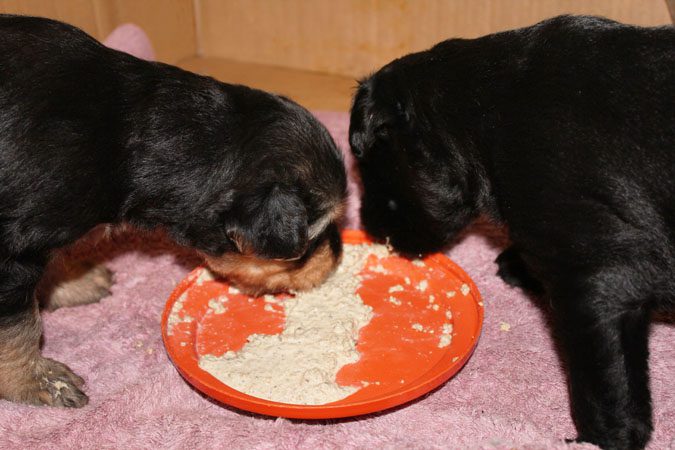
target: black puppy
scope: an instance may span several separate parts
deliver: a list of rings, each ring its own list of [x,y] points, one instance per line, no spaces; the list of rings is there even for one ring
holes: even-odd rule
[[[561,16],[530,27],[471,40],[453,39],[394,61],[360,84],[351,115],[350,144],[359,162],[365,190],[361,215],[368,231],[378,237],[388,237],[398,250],[413,253],[434,251],[451,242],[456,233],[481,212],[507,226],[513,245],[499,260],[501,271],[509,279],[523,270],[540,284],[550,298],[557,332],[568,368],[573,413],[581,439],[614,449],[641,448],[648,442],[652,427],[647,367],[649,315],[654,308],[673,309],[675,305],[675,31],[674,27],[644,28],[628,26],[601,18]]]
[[[98,224],[128,223],[145,228],[164,227],[177,242],[198,249],[219,273],[229,276],[252,292],[308,288],[322,281],[336,264],[342,248],[335,224],[345,196],[346,178],[341,155],[328,133],[304,108],[284,98],[242,86],[228,85],[163,64],[147,62],[106,48],[76,28],[52,20],[0,15],[0,281],[0,398],[21,402],[65,406],[83,406],[88,399],[80,390],[83,381],[63,364],[40,356],[39,344],[41,331],[34,291],[53,250],[73,242]],[[71,287],[64,303],[72,304],[94,300],[105,292],[105,272],[86,272],[79,289]]]

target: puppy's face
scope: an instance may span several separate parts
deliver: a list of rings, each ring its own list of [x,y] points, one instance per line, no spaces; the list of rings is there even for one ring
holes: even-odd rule
[[[200,195],[193,195],[195,206],[186,204],[180,222],[171,229],[178,240],[198,249],[213,270],[249,294],[258,294],[311,288],[323,281],[338,263],[341,253],[341,242],[336,223],[341,219],[346,192],[346,175],[341,153],[324,127],[306,110],[288,99],[240,86],[232,86],[228,92],[228,106],[234,112],[226,116],[226,128],[229,133],[223,143],[224,149],[212,152],[217,157],[212,164],[201,164],[193,180]]]
[[[434,100],[425,97],[432,94],[418,88],[415,81],[406,79],[406,68],[399,59],[360,84],[351,113],[350,134],[351,149],[358,162],[364,187],[361,214],[364,225],[368,232],[378,238],[389,239],[392,245],[400,251],[412,254],[441,250],[476,214],[476,208],[481,182],[473,163],[452,134],[452,125],[441,119],[441,114],[432,107]]]
[[[251,254],[230,252],[217,257],[204,255],[207,263],[213,271],[225,277],[243,291],[251,295],[256,295],[294,290],[306,290],[316,286],[323,282],[339,262],[342,251],[341,239],[336,224],[331,224],[322,234],[310,244],[310,248],[298,259],[264,259]]]

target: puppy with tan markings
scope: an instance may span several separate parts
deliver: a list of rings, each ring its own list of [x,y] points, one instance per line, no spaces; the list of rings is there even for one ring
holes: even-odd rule
[[[648,375],[648,342],[650,313],[656,309],[675,311],[675,29],[671,26],[644,29],[600,18],[562,16],[528,27],[469,40],[451,39],[426,51],[401,57],[362,82],[356,96],[351,116],[350,143],[359,163],[365,190],[361,214],[367,230],[381,238],[388,237],[395,248],[410,253],[436,251],[453,242],[459,231],[481,213],[507,226],[513,245],[498,258],[499,274],[509,283],[529,286],[544,294],[552,307],[553,324],[568,369],[572,411],[581,439],[609,449],[635,449],[644,447],[650,437],[652,422]]]
[[[197,250],[215,271],[252,293],[307,289],[321,282],[333,269],[341,256],[341,243],[336,224],[340,217],[346,193],[346,177],[341,155],[328,133],[309,112],[288,99],[242,86],[225,84],[163,64],[147,62],[107,48],[74,27],[51,20],[16,16],[0,16],[0,179],[0,336],[0,397],[17,402],[75,407],[88,403],[82,390],[83,380],[62,363],[40,356],[41,327],[35,291],[49,262],[59,248],[69,245],[99,224],[128,224],[147,229],[162,227],[179,243]],[[68,267],[58,264],[52,267],[65,281],[50,291],[52,307],[93,302],[108,293],[111,273],[99,266]]]

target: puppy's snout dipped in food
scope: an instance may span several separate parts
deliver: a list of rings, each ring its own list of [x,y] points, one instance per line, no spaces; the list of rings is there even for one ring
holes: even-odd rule
[[[336,223],[331,223],[309,246],[306,252],[300,257],[265,259],[252,254],[229,253],[219,256],[204,255],[207,264],[212,271],[231,282],[244,292],[250,295],[259,295],[267,293],[308,290],[322,283],[333,271],[339,263],[342,253],[342,243]]]
[[[337,225],[343,216],[346,197],[346,174],[341,152],[327,131],[308,111],[286,98],[275,96],[276,106],[286,112],[281,119],[269,120],[256,133],[242,138],[240,165],[242,173],[228,194],[224,210],[217,220],[223,232],[209,234],[208,242],[198,248],[212,271],[249,295],[307,290],[322,283],[337,265],[340,259],[342,245]],[[205,235],[199,235],[199,241],[205,241]]]

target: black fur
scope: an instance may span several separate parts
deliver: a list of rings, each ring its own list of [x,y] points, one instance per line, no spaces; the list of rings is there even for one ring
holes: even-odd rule
[[[33,290],[53,249],[69,244],[100,223],[128,223],[145,228],[163,227],[180,243],[214,256],[236,251],[241,242],[251,253],[264,258],[298,258],[317,245],[308,235],[308,228],[345,199],[346,179],[342,157],[326,129],[303,108],[288,99],[243,86],[226,84],[164,64],[147,62],[107,48],[74,27],[51,20],[17,16],[0,16],[0,241],[0,326],[16,323],[34,303]],[[322,239],[335,240],[335,231],[315,233]]]
[[[363,222],[372,235],[389,238],[395,247],[409,253],[435,251],[451,242],[456,233],[482,212],[507,226],[514,246],[499,262],[504,275],[527,272],[550,297],[555,328],[568,366],[572,408],[581,440],[596,443],[607,449],[641,449],[649,439],[652,423],[647,371],[649,315],[654,308],[674,310],[675,301],[675,30],[671,26],[644,28],[623,25],[603,18],[559,16],[530,27],[469,40],[453,39],[392,62],[362,82],[354,100],[349,140],[359,163],[365,189],[362,211]]]

